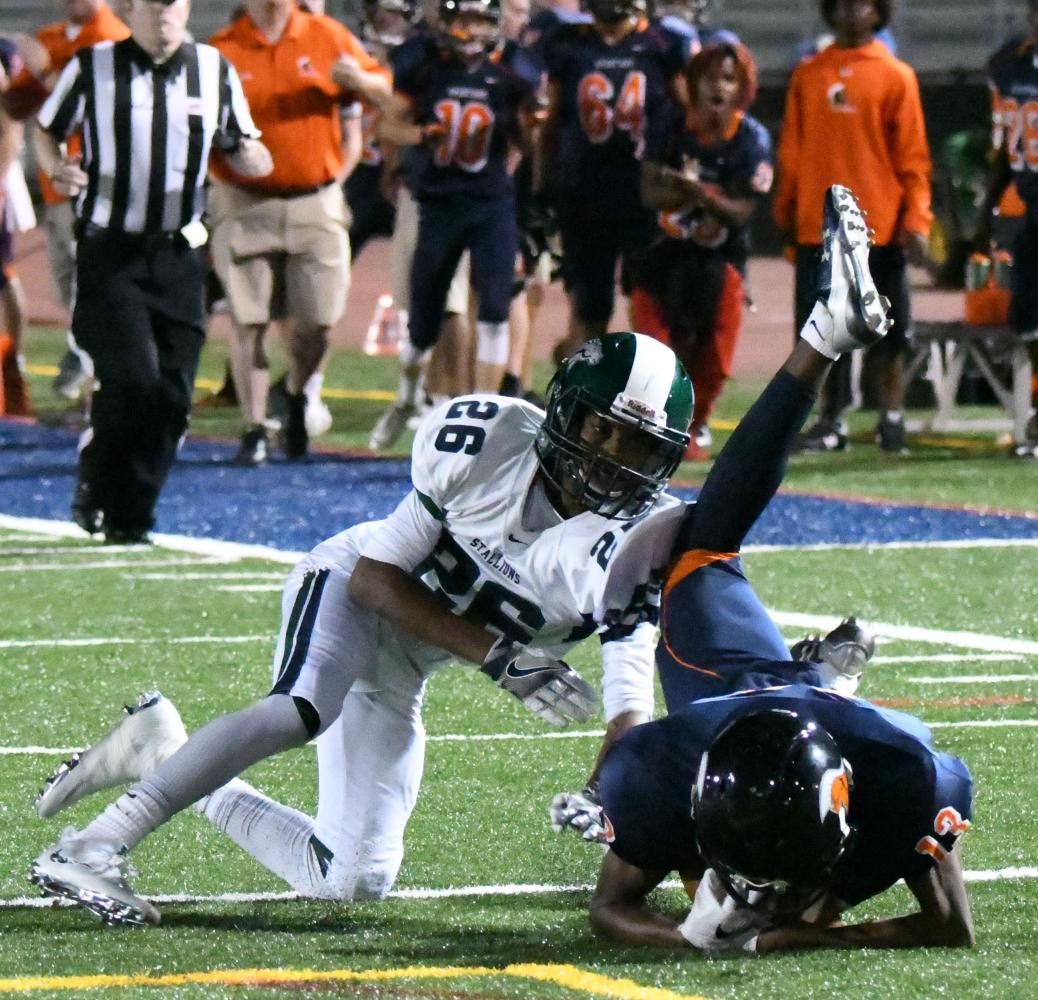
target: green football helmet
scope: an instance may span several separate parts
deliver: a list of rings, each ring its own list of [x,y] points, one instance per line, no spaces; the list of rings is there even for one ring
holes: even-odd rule
[[[626,332],[606,334],[592,340],[564,361],[548,386],[545,420],[535,442],[543,474],[556,491],[576,501],[581,508],[612,519],[627,520],[640,516],[652,506],[682,459],[689,440],[688,429],[693,410],[693,388],[685,369],[670,348],[643,334]]]

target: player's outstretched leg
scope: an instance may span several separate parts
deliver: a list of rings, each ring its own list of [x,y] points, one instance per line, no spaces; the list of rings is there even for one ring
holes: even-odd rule
[[[43,818],[51,817],[73,803],[94,792],[139,780],[170,756],[187,740],[187,734],[176,707],[158,691],[141,693],[135,706],[125,706],[123,717],[101,740],[61,764],[55,773],[48,778],[36,801],[36,812]]]
[[[98,917],[106,925],[133,924],[159,924],[160,913],[152,904],[137,895],[128,882],[128,877],[134,873],[123,850],[113,843],[82,837],[71,827],[67,827],[56,844],[46,849],[32,864],[29,874],[30,881],[39,886],[44,894],[72,900]]]
[[[822,238],[822,257],[818,273],[817,303],[800,334],[815,350],[831,360],[846,352],[874,344],[886,334],[892,323],[888,315],[890,302],[877,291],[869,269],[870,232],[852,192],[846,187],[834,184],[825,195]]]

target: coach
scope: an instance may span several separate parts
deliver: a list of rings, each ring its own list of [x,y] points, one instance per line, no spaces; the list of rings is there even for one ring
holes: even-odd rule
[[[203,290],[205,229],[200,219],[204,203],[203,185],[211,145],[224,149],[243,176],[263,176],[271,170],[270,154],[259,140],[237,75],[215,48],[184,41],[191,0],[122,0],[121,9],[132,37],[81,50],[69,64],[39,114],[37,133],[39,162],[58,190],[75,199],[77,240],[77,297],[72,322],[76,340],[92,356],[99,385],[79,456],[79,474],[72,505],[72,519],[91,534],[102,530],[109,543],[146,543],[157,499],[187,427],[195,372],[204,337]],[[84,141],[82,161],[64,156],[60,144],[81,127]]]

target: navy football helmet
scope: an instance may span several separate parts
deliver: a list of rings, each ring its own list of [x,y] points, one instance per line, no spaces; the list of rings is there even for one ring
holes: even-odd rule
[[[594,338],[564,361],[547,389],[546,417],[536,437],[536,450],[544,476],[556,490],[585,510],[618,520],[634,519],[652,506],[680,462],[689,441],[688,429],[693,409],[693,386],[682,364],[670,348],[646,335],[625,331]]]
[[[831,880],[833,869],[848,848],[853,832],[848,820],[852,782],[850,769],[830,734],[817,723],[788,710],[776,709],[745,714],[724,728],[703,756],[692,796],[692,810],[700,852],[706,865],[714,869],[734,896],[750,906],[750,894],[764,889],[766,896],[789,894],[799,898],[803,906],[809,898],[817,899]]]
[[[444,48],[465,59],[471,59],[492,51],[500,40],[501,7],[500,0],[440,0],[438,29],[441,43]]]
[[[608,24],[615,24],[628,19],[642,15],[646,12],[646,0],[585,0],[586,9],[592,16],[594,20]]]
[[[362,30],[364,40],[370,45],[392,50],[406,39],[417,16],[417,0],[365,0]]]

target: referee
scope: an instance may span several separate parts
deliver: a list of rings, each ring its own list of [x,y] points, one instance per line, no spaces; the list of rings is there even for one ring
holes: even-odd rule
[[[147,543],[157,499],[188,423],[195,374],[204,336],[203,288],[205,272],[204,183],[210,148],[219,146],[245,176],[265,176],[272,168],[270,154],[260,141],[235,71],[213,47],[184,41],[191,0],[123,0],[119,11],[131,31],[130,38],[82,49],[69,63],[40,112],[36,133],[38,161],[59,191],[75,199],[77,240],[77,294],[72,323],[76,340],[93,358],[98,386],[93,398],[91,425],[81,441],[78,478],[72,502],[72,519],[91,534],[103,531],[107,543]],[[83,136],[83,158],[65,156],[62,143],[80,129]]]

